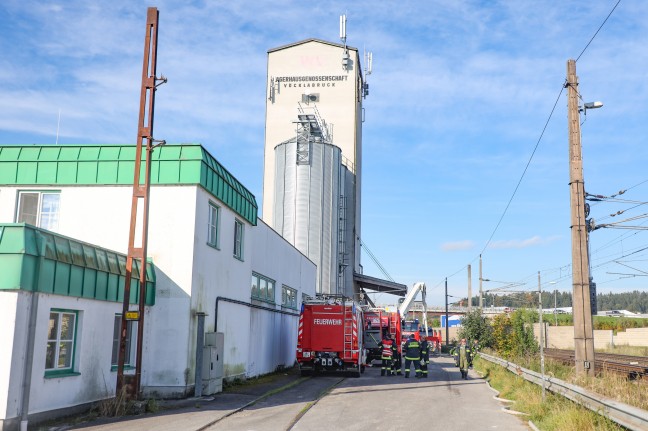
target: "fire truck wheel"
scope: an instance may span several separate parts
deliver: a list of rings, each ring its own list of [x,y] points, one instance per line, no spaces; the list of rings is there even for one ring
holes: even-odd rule
[[[300,370],[300,375],[303,377],[310,376],[312,375],[312,371],[310,370]]]

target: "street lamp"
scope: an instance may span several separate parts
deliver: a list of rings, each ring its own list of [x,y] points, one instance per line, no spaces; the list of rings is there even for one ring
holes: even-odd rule
[[[586,116],[586,114],[587,109],[597,109],[603,107],[603,103],[599,101],[585,103],[584,102],[583,107],[579,107],[579,111],[584,113]]]

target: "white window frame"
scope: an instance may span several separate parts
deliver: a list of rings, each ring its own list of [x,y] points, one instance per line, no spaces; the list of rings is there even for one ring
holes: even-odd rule
[[[293,309],[297,309],[297,290],[286,285],[282,285],[282,306]]]
[[[220,222],[221,208],[217,205],[209,201],[208,225],[207,242],[208,245],[217,249],[220,249],[220,243],[219,245],[220,235]]]
[[[76,337],[79,313],[74,310],[51,309],[48,322],[51,324],[53,315],[55,315],[56,323],[56,333],[54,337],[51,337],[49,326],[48,328],[46,349],[45,368],[46,373],[51,372],[64,371],[73,372],[75,365]],[[68,338],[62,338],[62,327],[61,323],[64,315],[73,316],[72,332]],[[59,363],[61,351],[64,343],[69,343],[69,366],[60,366]],[[53,356],[51,357],[53,367],[48,367],[48,357],[50,357],[50,344],[53,344],[54,349]]]
[[[49,230],[54,232],[58,231],[60,216],[60,191],[44,191],[20,190],[18,193],[15,221],[19,223],[23,222],[31,224],[37,227]],[[31,217],[35,216],[36,218],[35,222],[30,222],[33,220],[25,220],[26,217],[21,213],[21,205],[23,201],[23,197],[28,194],[38,196],[38,201],[36,210],[36,214],[30,215]],[[55,211],[47,212],[43,210],[44,196],[57,196],[58,198],[55,205]],[[49,220],[49,224],[44,224],[45,220]],[[46,214],[51,217],[43,217]],[[50,216],[55,215],[55,217]]]
[[[260,274],[253,272],[252,275],[251,291],[251,295],[252,299],[254,299],[275,304],[274,303],[276,302],[275,297],[275,288],[276,284],[275,280],[273,280]]]
[[[126,348],[124,364],[125,366],[132,367],[135,361],[133,345],[136,339],[137,331],[137,322],[133,321],[127,320],[127,325]],[[122,314],[116,314],[115,317],[113,327],[113,340],[111,361],[111,365],[115,370],[118,365],[121,330]]]
[[[244,223],[237,219],[235,219],[234,230],[234,243],[233,254],[235,258],[242,261],[244,257]]]

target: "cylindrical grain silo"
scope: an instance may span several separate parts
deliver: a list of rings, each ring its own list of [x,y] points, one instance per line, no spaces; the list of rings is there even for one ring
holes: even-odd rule
[[[275,188],[273,222],[273,228],[318,266],[317,293],[328,294],[340,294],[347,293],[346,281],[339,277],[339,272],[342,268],[340,258],[344,253],[346,232],[340,230],[344,220],[340,205],[344,197],[346,169],[341,162],[341,149],[331,144],[310,141],[299,145],[299,155],[297,138],[280,144],[275,147]]]

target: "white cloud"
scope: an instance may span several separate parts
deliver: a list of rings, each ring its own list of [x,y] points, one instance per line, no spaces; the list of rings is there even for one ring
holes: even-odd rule
[[[521,240],[516,239],[512,240],[504,240],[494,241],[489,244],[488,248],[493,249],[519,249],[537,246],[544,245],[548,244],[560,239],[560,236],[553,236],[545,238],[538,236],[533,236],[533,237]]]
[[[447,242],[441,245],[441,249],[444,251],[453,251],[470,250],[475,247],[475,243],[470,240],[465,240],[461,241]]]

